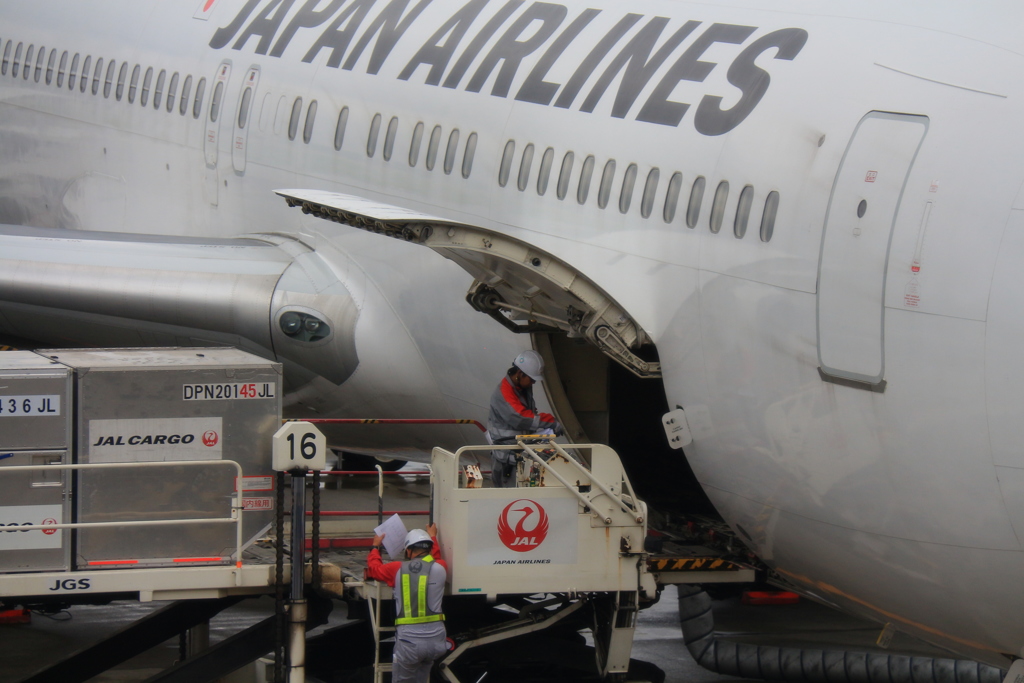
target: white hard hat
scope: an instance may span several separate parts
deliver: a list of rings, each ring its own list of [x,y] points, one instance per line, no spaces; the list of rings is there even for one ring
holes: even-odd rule
[[[512,364],[535,381],[539,382],[543,380],[544,362],[540,354],[533,350],[526,350],[519,354]]]
[[[429,543],[432,545],[433,541],[429,534],[425,531],[421,529],[413,529],[407,533],[405,540],[405,548],[407,549],[414,545],[422,543]]]

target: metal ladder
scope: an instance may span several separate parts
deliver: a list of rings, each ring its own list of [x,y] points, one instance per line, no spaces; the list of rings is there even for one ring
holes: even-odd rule
[[[369,610],[372,630],[375,643],[374,666],[374,683],[385,683],[385,673],[390,673],[393,667],[392,663],[381,662],[381,633],[393,633],[397,630],[395,626],[383,626],[381,622],[381,588],[382,584],[378,581],[365,581],[364,586],[373,586],[373,591],[364,591],[371,605]]]

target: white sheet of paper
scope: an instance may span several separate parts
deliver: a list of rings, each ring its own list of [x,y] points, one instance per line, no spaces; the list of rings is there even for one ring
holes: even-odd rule
[[[398,514],[394,514],[383,521],[382,524],[374,529],[375,535],[384,535],[383,544],[389,556],[393,560],[402,559],[404,556],[404,546],[407,530],[403,522]]]

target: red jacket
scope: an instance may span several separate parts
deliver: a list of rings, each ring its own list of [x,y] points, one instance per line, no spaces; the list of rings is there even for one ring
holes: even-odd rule
[[[390,587],[394,587],[395,577],[401,566],[402,561],[394,561],[383,563],[380,551],[374,547],[370,552],[367,558],[367,566],[365,572],[365,578],[383,581]],[[440,548],[435,537],[433,543],[430,554],[439,565],[447,572],[448,568],[444,560],[440,559]]]

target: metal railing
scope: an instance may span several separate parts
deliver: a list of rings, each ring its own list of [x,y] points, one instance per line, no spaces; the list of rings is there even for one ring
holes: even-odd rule
[[[376,470],[325,470],[320,474],[333,476],[352,475],[376,475],[378,479],[378,511],[319,511],[319,515],[327,517],[333,516],[348,517],[377,516],[379,525],[384,515],[398,514],[430,516],[432,511],[383,511],[383,477],[387,475],[414,476],[432,476],[430,470],[420,471],[398,471],[386,472],[378,465]],[[473,425],[486,434],[487,429],[482,423],[473,419],[409,419],[387,418],[378,419],[366,418],[319,418],[321,419],[283,420],[283,422],[300,421],[315,424],[386,425]],[[305,516],[313,516],[313,512],[309,511]]]
[[[477,420],[469,419],[365,419],[349,418],[343,419],[324,418],[320,419],[283,420],[286,421],[297,421],[308,422],[314,424],[388,424],[439,425],[450,424],[454,425],[469,424],[475,425],[480,431],[485,432],[487,431],[486,427]]]
[[[236,568],[240,569],[242,564],[243,529],[242,518],[244,508],[242,488],[237,483],[230,517],[147,520],[131,520],[108,522],[85,522],[50,524],[27,524],[18,526],[18,531],[98,528],[144,526],[159,526],[201,524],[236,524],[236,547],[234,556]],[[93,470],[123,468],[145,468],[229,465],[236,470],[236,482],[240,482],[243,475],[242,465],[233,460],[203,460],[201,461],[176,461],[40,465],[24,465],[0,467],[0,474],[16,472],[68,470]],[[236,572],[236,585],[241,585],[241,574]]]

